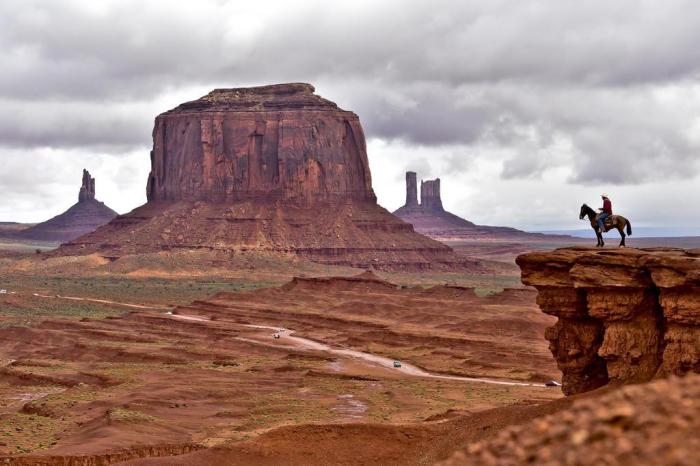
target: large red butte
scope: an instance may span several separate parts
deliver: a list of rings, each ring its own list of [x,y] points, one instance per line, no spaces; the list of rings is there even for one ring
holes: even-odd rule
[[[218,202],[252,199],[293,201],[304,204],[319,200],[348,199],[374,201],[363,131],[356,113],[339,109],[336,104],[313,94],[314,86],[297,83],[238,89],[217,89],[198,100],[186,103],[157,117],[153,134],[152,169],[147,187],[149,201],[202,200]]]

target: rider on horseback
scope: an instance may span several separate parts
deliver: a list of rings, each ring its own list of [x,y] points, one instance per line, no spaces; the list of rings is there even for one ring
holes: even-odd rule
[[[604,193],[601,196],[603,200],[603,207],[601,208],[597,218],[598,227],[601,232],[605,232],[605,220],[613,215],[612,209],[612,205],[608,195]]]

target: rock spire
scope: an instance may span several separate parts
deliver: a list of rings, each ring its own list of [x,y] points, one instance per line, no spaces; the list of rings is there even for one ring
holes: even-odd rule
[[[95,200],[95,178],[91,177],[90,173],[85,169],[83,169],[82,183],[81,187],[79,191],[79,202],[83,202],[89,200]]]

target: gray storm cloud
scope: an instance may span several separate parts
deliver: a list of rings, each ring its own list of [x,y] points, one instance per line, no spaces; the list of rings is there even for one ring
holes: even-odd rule
[[[504,1],[357,1],[342,5],[314,0],[302,2],[262,0],[251,6],[232,1],[170,2],[124,0],[111,2],[5,0],[0,9],[0,148],[97,150],[113,154],[148,147],[153,116],[179,101],[196,98],[208,88],[304,80],[316,84],[319,93],[360,114],[368,137],[418,146],[445,148],[447,167],[459,173],[493,152],[480,150],[484,147],[507,152],[501,171],[502,179],[535,179],[551,168],[566,168],[569,182],[581,185],[600,183],[636,184],[663,178],[688,179],[699,174],[700,116],[700,4],[693,1]]]

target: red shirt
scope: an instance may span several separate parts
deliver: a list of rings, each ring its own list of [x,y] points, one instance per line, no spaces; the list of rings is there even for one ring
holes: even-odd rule
[[[612,205],[610,200],[606,198],[603,201],[603,211],[610,215],[612,215]]]

